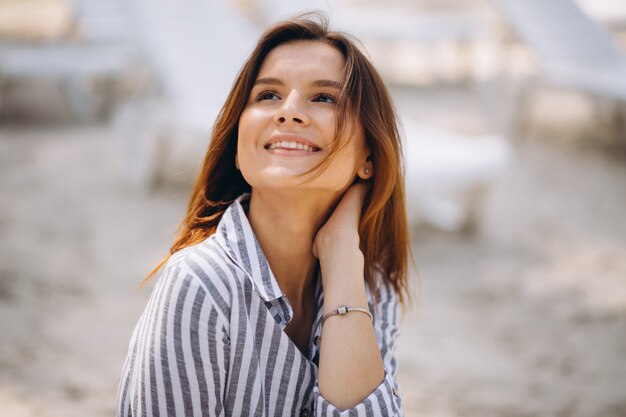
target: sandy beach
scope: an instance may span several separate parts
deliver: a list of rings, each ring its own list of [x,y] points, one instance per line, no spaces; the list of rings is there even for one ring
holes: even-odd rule
[[[397,354],[405,417],[626,417],[626,123],[624,102],[595,101],[573,91],[540,91],[529,103],[522,130],[514,128],[515,87],[540,74],[540,66],[489,1],[385,2],[384,8],[421,19],[418,39],[399,37],[415,28],[387,22],[396,42],[378,44],[380,64],[399,110],[410,121],[463,135],[500,135],[511,148],[511,159],[485,190],[473,231],[445,232],[423,222],[413,225],[411,246],[415,264],[411,274],[413,300],[403,315]],[[162,169],[171,178],[182,178],[199,165],[198,137],[211,106],[218,108],[216,91],[224,94],[246,50],[250,15],[267,9],[268,20],[285,5],[240,0],[227,16],[192,2],[175,14],[171,2],[135,6],[142,18],[133,23],[126,2],[73,2],[51,1],[66,32],[55,34],[73,47],[80,44],[79,22],[70,21],[72,6],[95,7],[81,30],[130,46],[142,39],[145,56],[115,74],[118,80],[86,92],[94,78],[44,76],[0,80],[0,332],[0,417],[109,417],[115,415],[117,386],[130,337],[155,283],[139,288],[141,281],[167,252],[185,211],[190,188],[181,181],[163,181],[159,187],[139,186],[136,173],[145,172],[145,151],[163,130],[184,126],[159,155],[164,159],[182,148],[183,159]],[[79,94],[73,110],[60,84],[71,79]],[[69,113],[80,111],[99,121],[75,123]],[[22,15],[29,33],[43,27],[27,13]],[[379,3],[346,1],[349,13]],[[102,100],[102,115],[80,106]],[[596,2],[608,5],[606,18],[616,14],[617,2]],[[20,12],[18,2],[5,2],[6,11]],[[611,26],[623,42],[626,26]],[[602,140],[611,128],[618,132],[616,140]],[[45,68],[34,61],[23,64],[27,70]],[[142,113],[145,102],[159,111]]]
[[[598,146],[563,146],[552,141],[516,140],[513,161],[486,196],[479,229],[474,235],[448,234],[425,227],[413,228],[413,251],[419,274],[413,273],[414,303],[404,316],[397,355],[406,416],[532,416],[617,417],[626,416],[626,222],[626,167],[624,155]],[[124,140],[105,125],[78,127],[3,127],[0,131],[0,338],[0,415],[15,417],[114,416],[116,387],[130,335],[150,292],[150,286],[137,291],[140,280],[166,252],[185,209],[188,189],[164,187],[150,191],[129,184]],[[460,126],[472,116],[453,111],[459,101],[443,95],[450,121]],[[422,116],[429,117],[427,103],[422,101]]]

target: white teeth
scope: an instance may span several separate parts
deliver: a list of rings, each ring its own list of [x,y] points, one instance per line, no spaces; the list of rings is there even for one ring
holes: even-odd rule
[[[289,149],[297,149],[304,150],[309,152],[313,152],[314,148],[308,145],[293,141],[278,141],[280,142],[275,142],[269,145],[268,149],[271,150],[279,147]]]

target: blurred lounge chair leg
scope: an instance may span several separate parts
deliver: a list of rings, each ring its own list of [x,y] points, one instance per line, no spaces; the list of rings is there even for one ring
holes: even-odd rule
[[[66,78],[61,81],[61,87],[65,101],[70,112],[71,118],[77,122],[82,123],[92,122],[99,119],[101,115],[101,100],[93,90],[91,79],[70,78]]]
[[[513,91],[511,95],[511,103],[508,121],[507,135],[514,144],[522,144],[523,140],[527,137],[531,130],[532,120],[532,114],[530,108],[536,87],[534,80],[530,79],[523,79],[518,82],[513,84]]]
[[[4,108],[4,101],[5,97],[4,96],[5,92],[5,88],[7,80],[7,78],[3,73],[0,66],[0,120],[2,119],[2,115]]]
[[[168,116],[167,106],[164,102],[157,100],[133,100],[119,106],[113,117],[112,124],[122,142],[128,176],[132,185],[140,189],[151,191],[158,189],[162,181],[159,167],[162,166],[167,155],[167,141],[168,131],[167,124]]]

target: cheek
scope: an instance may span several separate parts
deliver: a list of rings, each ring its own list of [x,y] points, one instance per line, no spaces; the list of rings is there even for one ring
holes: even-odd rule
[[[237,149],[237,153],[240,154],[240,158],[246,153],[250,152],[250,147],[256,139],[253,133],[259,130],[255,128],[254,118],[248,113],[244,112],[240,118],[238,125],[238,134]]]
[[[244,110],[239,120],[238,127],[238,133],[239,143],[244,143],[248,146],[252,146],[259,145],[263,138],[268,134],[268,130],[272,124],[272,119],[268,112],[253,108],[253,109]]]
[[[320,129],[323,131],[325,137],[329,140],[333,140],[335,136],[336,132],[336,116],[334,112],[325,112],[318,117]]]
[[[249,115],[247,111],[244,111],[240,117],[238,124],[238,133],[239,143],[247,137],[247,132],[249,131],[250,119]]]
[[[329,167],[328,172],[329,177],[337,180],[342,183],[345,182],[349,183],[355,175],[359,165],[360,150],[353,146],[349,145],[341,150],[336,156],[334,160]]]

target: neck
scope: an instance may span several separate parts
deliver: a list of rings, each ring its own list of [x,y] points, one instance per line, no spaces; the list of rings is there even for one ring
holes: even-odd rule
[[[312,296],[314,275],[316,271],[317,260],[312,253],[312,245],[318,231],[327,219],[329,213],[336,203],[339,196],[331,193],[321,197],[318,193],[302,191],[293,194],[277,193],[271,190],[252,189],[248,217],[251,225],[269,263],[273,273],[281,289],[295,309],[299,309],[303,302]]]

